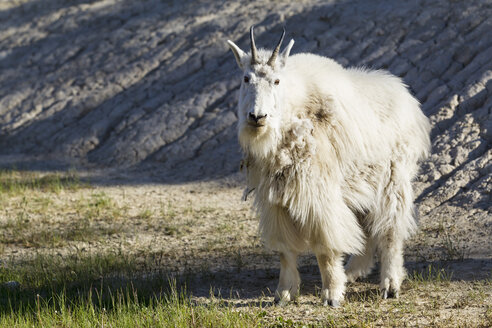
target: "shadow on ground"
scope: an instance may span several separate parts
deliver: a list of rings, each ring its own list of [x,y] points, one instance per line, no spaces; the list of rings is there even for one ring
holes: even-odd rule
[[[40,299],[56,307],[61,298],[68,304],[91,300],[94,306],[111,310],[114,305],[115,297],[130,300],[137,300],[141,304],[152,304],[156,299],[169,301],[172,295],[192,296],[200,302],[206,302],[212,298],[222,300],[224,305],[241,306],[267,306],[271,304],[279,273],[276,260],[271,260],[272,266],[260,268],[235,267],[230,258],[216,257],[193,259],[195,266],[179,272],[169,272],[166,265],[154,266],[159,262],[150,255],[143,262],[120,253],[110,255],[92,254],[81,257],[74,256],[65,258],[54,256],[34,259],[12,267],[5,262],[0,269],[1,280],[14,279],[19,280],[20,285],[16,285],[11,282],[0,285],[0,313],[5,314],[33,309]],[[492,259],[468,259],[463,261],[419,262],[408,262],[406,266],[410,279],[415,282],[490,281],[492,272]],[[347,300],[374,300],[379,297],[377,268],[370,276],[360,282],[348,284],[347,293]],[[321,284],[317,266],[313,264],[299,266],[302,281],[301,296],[319,295]],[[202,269],[214,263],[229,263],[219,269]],[[315,259],[304,256],[301,260],[305,263]],[[402,293],[411,288],[404,283]],[[245,255],[253,260],[257,255]]]

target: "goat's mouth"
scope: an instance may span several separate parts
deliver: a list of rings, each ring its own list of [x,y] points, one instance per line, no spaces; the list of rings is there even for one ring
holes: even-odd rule
[[[266,122],[267,116],[267,114],[259,115],[255,114],[252,112],[250,112],[247,117],[247,122],[249,126],[255,129],[257,129],[264,126]]]
[[[265,126],[265,124],[263,123],[251,121],[248,121],[247,123],[249,127],[255,128],[255,129]]]

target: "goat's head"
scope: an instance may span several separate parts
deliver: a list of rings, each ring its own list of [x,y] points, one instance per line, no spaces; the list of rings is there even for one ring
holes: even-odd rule
[[[250,30],[251,53],[247,54],[231,41],[227,41],[234,55],[238,65],[243,72],[238,105],[238,124],[239,140],[243,149],[254,153],[267,155],[280,133],[281,114],[285,90],[282,83],[283,71],[286,61],[294,42],[292,39],[281,54],[280,49],[285,33],[285,29],[278,43],[272,52],[256,48],[254,37],[254,25]]]

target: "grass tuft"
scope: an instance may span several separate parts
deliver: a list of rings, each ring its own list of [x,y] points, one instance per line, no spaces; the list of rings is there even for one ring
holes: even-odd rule
[[[419,271],[414,270],[413,273],[409,276],[409,280],[413,285],[424,284],[449,284],[452,278],[452,272],[449,272],[442,268],[436,267],[431,264],[429,264],[426,269]]]
[[[63,190],[77,190],[83,186],[76,172],[74,170],[62,175],[58,173],[44,175],[40,176],[39,173],[27,171],[22,171],[10,169],[0,169],[0,195],[9,195],[7,196],[22,195],[29,191],[36,190],[45,192],[58,193]]]

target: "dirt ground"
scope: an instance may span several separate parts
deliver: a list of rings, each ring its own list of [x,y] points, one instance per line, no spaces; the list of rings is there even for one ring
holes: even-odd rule
[[[243,183],[240,173],[221,180],[183,184],[138,183],[142,178],[128,179],[128,175],[102,179],[81,175],[80,187],[72,189],[63,188],[55,193],[35,190],[4,198],[0,221],[3,227],[1,260],[9,265],[43,254],[69,255],[76,251],[92,253],[117,252],[134,256],[141,261],[137,271],[142,275],[167,274],[187,277],[187,289],[198,304],[222,302],[241,311],[263,311],[267,322],[287,325],[297,322],[325,325],[331,323],[361,326],[488,326],[492,321],[492,261],[490,253],[477,253],[480,237],[468,234],[466,240],[460,237],[463,231],[470,231],[474,228],[461,225],[459,229],[447,229],[444,223],[436,227],[431,220],[422,220],[419,232],[409,240],[406,250],[406,266],[409,277],[404,284],[400,300],[381,300],[378,289],[378,269],[365,280],[348,285],[346,300],[340,309],[324,308],[318,298],[321,282],[315,258],[312,254],[303,254],[299,260],[299,268],[303,282],[300,295],[296,302],[284,308],[271,306],[279,272],[278,255],[264,248],[257,236],[257,219],[251,209],[251,200],[241,201]],[[22,216],[27,228],[22,232],[11,230],[8,221]],[[84,218],[89,218],[85,227],[77,224]],[[42,199],[52,199],[47,206]],[[81,236],[74,238],[77,228]],[[33,231],[46,237],[40,239]]]

